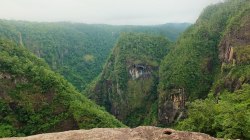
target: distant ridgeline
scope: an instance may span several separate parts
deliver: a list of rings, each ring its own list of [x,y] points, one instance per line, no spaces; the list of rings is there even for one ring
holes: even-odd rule
[[[0,20],[0,37],[11,40],[16,43],[26,47],[37,56],[44,59],[50,66],[53,70],[58,72],[64,76],[69,81],[81,91],[101,72],[102,68],[121,32],[143,32],[151,34],[158,34],[163,35],[174,41],[190,24],[185,23],[177,24],[173,23],[155,26],[121,26],[99,25],[95,25],[72,23],[38,23],[34,22],[12,21]]]
[[[52,71],[44,61],[32,54],[25,48],[16,45],[12,42],[0,39],[0,137],[21,136],[50,132],[54,132],[85,128],[85,129],[97,127],[124,127],[124,125],[103,109],[92,102],[80,93],[68,82],[61,76]]]

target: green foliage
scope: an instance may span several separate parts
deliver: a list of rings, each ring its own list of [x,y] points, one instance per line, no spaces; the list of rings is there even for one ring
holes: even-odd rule
[[[94,56],[89,54],[88,54],[84,56],[84,60],[88,62],[93,62],[94,60]]]
[[[219,97],[218,103],[215,103],[215,99],[211,96],[211,97],[205,100],[197,100],[190,104],[188,108],[188,118],[178,123],[177,128],[181,130],[197,131],[213,135],[214,136],[222,138],[231,138],[250,139],[250,121],[249,117],[250,113],[250,84],[244,84],[242,89],[238,90],[233,93],[227,92],[229,91],[224,91]]]
[[[244,46],[236,47],[235,50],[236,59],[235,61],[239,64],[250,64],[250,45],[246,46]]]
[[[158,88],[159,94],[159,107],[163,106],[169,102],[171,107],[173,101],[169,98],[171,94],[172,89],[184,88],[187,96],[187,101],[192,103],[188,105],[188,118],[178,123],[177,128],[181,130],[196,131],[206,133],[216,137],[225,138],[232,138],[249,139],[250,130],[249,115],[250,110],[249,106],[250,102],[250,89],[249,41],[249,20],[250,2],[246,0],[227,0],[226,2],[210,6],[205,9],[195,24],[182,34],[175,46],[168,54],[162,62],[160,69],[160,83]],[[209,97],[204,100],[194,100],[198,98],[205,98],[208,94],[211,90]]]
[[[249,1],[239,0],[230,0],[220,6],[219,5],[208,8],[201,17],[204,18],[214,13],[218,7],[226,7],[228,11],[225,15],[229,16],[227,20],[222,24],[225,24],[223,33],[221,35],[219,47],[220,51],[220,58],[222,62],[221,67],[221,71],[217,73],[213,79],[214,81],[211,92],[208,98],[204,100],[197,100],[188,105],[188,118],[178,123],[177,128],[183,130],[203,132],[220,138],[246,139],[250,139],[250,122],[249,118],[250,110],[250,84],[249,86],[250,78],[249,51],[249,35],[246,30],[249,28],[249,15],[250,5]],[[229,53],[222,49],[227,49],[227,47],[231,47]],[[231,55],[231,58],[223,58],[226,54]],[[238,39],[240,35],[241,40]],[[210,11],[212,13],[206,13]]]
[[[30,53],[23,47],[15,45],[11,42],[4,40],[0,40],[0,123],[1,137],[10,136],[30,135],[40,133],[58,131],[62,131],[72,129],[102,127],[120,127],[125,126],[97,105],[93,103],[80,93],[60,75],[52,71],[46,63],[41,59]]]
[[[99,107],[94,104],[83,104],[80,102],[76,100],[77,101],[73,101],[70,106],[70,111],[73,112],[73,115],[76,120],[78,123],[80,128],[91,129],[89,128],[94,128],[98,127],[103,128],[109,127],[110,128],[120,126],[124,126],[118,121],[113,121],[115,120],[114,117],[106,117],[110,115],[105,111],[105,109]],[[89,109],[90,108],[92,109]]]
[[[2,124],[0,126],[0,130],[1,134],[0,132],[0,138],[5,137],[9,137],[16,136],[16,132],[14,128],[10,125],[6,125]]]
[[[160,81],[159,88],[160,96],[164,98],[169,95],[168,91],[175,87],[185,88],[187,95],[190,100],[207,97],[206,96],[210,89],[213,82],[214,76],[217,72],[219,66],[218,51],[217,47],[221,39],[226,28],[228,23],[233,16],[237,15],[240,10],[245,8],[244,0],[231,1],[210,6],[205,9],[197,21],[196,24],[191,27],[180,37],[175,46],[165,58],[162,63],[160,69]]]
[[[119,38],[117,43],[112,53],[107,61],[103,71],[98,79],[94,82],[93,82],[91,87],[86,91],[90,98],[96,101],[96,103],[106,108],[110,112],[116,116],[126,124],[133,127],[143,124],[148,125],[156,125],[157,114],[153,114],[157,111],[157,106],[155,105],[157,98],[158,70],[161,59],[165,56],[169,49],[169,46],[173,44],[164,37],[141,33],[122,33]],[[136,65],[142,65],[146,67],[148,74],[147,73],[144,77],[140,77],[136,79],[131,76],[130,71]]]
[[[171,39],[175,40],[183,30],[184,31],[190,24],[170,24],[155,26],[120,26],[98,25],[94,25],[71,23],[41,23],[17,21],[12,21],[0,20],[0,37],[11,40],[17,44],[23,45],[40,58],[44,58],[53,70],[61,74],[79,90],[82,91],[86,86],[89,83],[100,73],[107,58],[110,52],[121,32],[143,32],[155,34],[161,34],[167,36]]]
[[[205,9],[195,24],[186,31],[172,47],[170,41],[165,38],[166,36],[173,40],[186,28],[187,24],[174,25],[170,24],[155,26],[121,26],[93,25],[62,23],[35,23],[0,20],[0,37],[13,41],[0,40],[0,137],[18,136],[72,129],[100,127],[123,127],[124,125],[106,112],[106,110],[128,125],[134,127],[140,125],[159,125],[158,110],[165,107],[168,102],[172,107],[172,101],[167,102],[173,89],[178,88],[184,89],[190,103],[188,107],[188,118],[177,124],[177,129],[207,133],[216,137],[250,139],[250,108],[250,67],[249,62],[250,58],[249,35],[249,18],[250,4],[248,0],[229,0],[225,2],[210,6]],[[148,68],[148,76],[133,79],[129,71],[136,65],[141,65]],[[104,63],[106,63],[101,74],[95,79],[85,91],[88,96],[104,108],[98,106],[87,99],[57,73],[61,74],[79,90],[85,89],[87,83],[93,80],[100,72]],[[220,58],[227,54],[220,51],[229,47],[233,51],[232,59],[224,60]],[[211,89],[208,99],[202,100],[194,100],[198,98],[205,98],[208,94]],[[30,54],[24,47],[26,47],[36,55]],[[222,62],[220,71],[219,57]],[[36,57],[44,58],[48,65],[41,59]],[[162,114],[167,110],[159,110]],[[113,47],[112,53],[108,55]],[[55,72],[51,71],[50,66]]]
[[[156,100],[156,102],[152,104],[149,110],[149,111],[146,116],[142,125],[150,125],[148,124],[153,125],[155,126],[158,125],[158,115],[157,117],[158,111],[158,103]]]
[[[240,9],[237,15],[231,18],[230,22],[228,24],[222,40],[220,44],[221,50],[226,47],[230,44],[230,53],[231,57],[227,59],[222,57],[221,60],[222,60],[221,72],[219,73],[217,78],[215,78],[215,82],[216,81],[213,85],[212,90],[216,93],[217,93],[225,89],[227,89],[232,92],[236,90],[241,88],[241,86],[245,83],[249,83],[250,81],[250,64],[249,66],[250,54],[249,56],[250,51],[249,42],[250,35],[248,32],[250,25],[249,27],[249,22],[250,2],[246,3],[244,3],[244,8]],[[223,56],[226,52],[223,53],[219,55]]]

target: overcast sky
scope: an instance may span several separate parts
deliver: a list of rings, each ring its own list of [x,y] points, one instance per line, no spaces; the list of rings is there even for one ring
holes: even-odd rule
[[[58,21],[66,21],[87,23],[91,23],[100,24],[98,23],[110,24],[125,25],[123,24],[132,25],[144,25],[161,24],[171,22],[195,22],[202,10],[207,6],[211,4],[219,2],[223,0],[0,0],[0,19],[28,20],[31,21],[47,21],[51,22]]]

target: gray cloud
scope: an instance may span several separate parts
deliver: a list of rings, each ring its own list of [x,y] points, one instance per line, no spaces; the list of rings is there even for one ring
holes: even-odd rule
[[[0,0],[0,18],[3,19],[26,20],[33,21],[47,21],[51,22],[58,21],[68,21],[75,22],[94,23],[117,24],[119,25],[124,24],[138,25],[159,24],[170,22],[195,22],[202,10],[208,5],[222,1],[223,0]]]

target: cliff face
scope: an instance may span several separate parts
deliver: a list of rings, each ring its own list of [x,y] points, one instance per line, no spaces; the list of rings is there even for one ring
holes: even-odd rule
[[[241,11],[237,16],[232,19],[228,26],[224,36],[223,37],[220,44],[219,45],[219,57],[222,64],[221,67],[221,72],[220,79],[216,80],[218,81],[215,85],[215,95],[224,89],[227,89],[232,92],[241,88],[242,85],[246,83],[250,83],[249,69],[250,63],[250,12],[250,8],[246,9]]]
[[[5,138],[0,140],[24,140],[22,139],[29,140],[82,140],[80,139],[89,140],[216,140],[216,138],[214,138],[208,135],[202,133],[188,132],[180,131],[176,131],[172,129],[144,126],[142,127],[138,127],[133,129],[127,128],[97,128],[89,130],[79,130],[69,131],[57,133],[52,133],[36,135],[27,137],[13,138]]]
[[[137,126],[141,124],[157,124],[157,95],[158,73],[159,62],[167,52],[169,41],[162,37],[146,35],[147,34],[136,34],[128,33],[121,36],[105,66],[103,71],[99,78],[96,82],[88,92],[91,99],[95,100],[97,104],[104,106],[107,110],[125,123],[130,126]]]
[[[129,73],[133,80],[135,80],[139,78],[149,78],[153,75],[150,74],[153,72],[150,66],[147,66],[143,64],[133,64],[133,65],[129,67]]]
[[[229,89],[231,91],[238,89],[245,83],[249,83],[249,67],[248,65],[250,60],[249,43],[250,38],[249,34],[250,30],[249,19],[250,21],[249,12],[249,1],[243,0],[231,0],[215,5],[210,6],[205,9],[195,24],[186,31],[179,39],[176,44],[174,49],[170,51],[161,64],[160,69],[160,82],[158,87],[159,97],[159,107],[158,114],[160,122],[164,124],[170,124],[185,116],[185,102],[190,102],[199,98],[205,98],[211,89],[215,91],[216,94],[225,89]]]
[[[225,34],[222,39],[220,44],[219,45],[219,57],[222,63],[233,63],[233,61],[235,61],[234,63],[239,64],[246,63],[249,61],[249,57],[247,54],[249,53],[250,35],[250,16],[249,12],[250,12],[247,8],[246,10],[242,11],[238,16],[234,17],[230,23],[227,27],[227,32],[226,30]],[[239,50],[245,50],[243,54],[238,54],[240,53]]]
[[[185,107],[186,97],[185,90],[182,88],[178,88],[180,89],[174,88],[176,89],[173,89],[169,92],[171,93],[168,98],[160,98],[159,103],[160,104],[158,108],[158,115],[159,123],[162,124],[169,124],[176,120],[177,121],[180,119],[185,117]]]

